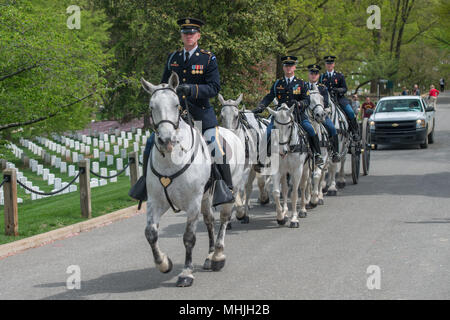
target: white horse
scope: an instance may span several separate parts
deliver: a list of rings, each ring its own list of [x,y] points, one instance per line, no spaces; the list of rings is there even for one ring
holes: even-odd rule
[[[211,136],[216,134],[216,140],[209,145],[221,149],[220,144],[224,137],[231,152],[227,153],[229,161],[234,186],[241,183],[244,159],[244,147],[236,135],[224,128],[206,130],[204,139],[199,130],[188,125],[180,116],[182,112],[176,90],[179,83],[179,77],[173,72],[167,84],[154,85],[141,78],[141,83],[145,91],[152,95],[149,104],[152,116],[152,122],[156,137],[149,159],[146,183],[148,196],[147,207],[147,225],[145,231],[145,235],[151,247],[155,263],[159,270],[164,273],[170,272],[173,266],[171,261],[167,255],[160,250],[158,242],[158,232],[160,219],[169,209],[185,211],[187,215],[187,221],[183,239],[186,250],[185,265],[177,281],[177,286],[183,287],[192,285],[194,278],[193,273],[192,252],[196,239],[195,233],[200,211],[203,215],[204,221],[207,227],[209,239],[209,253],[204,264],[205,269],[219,270],[225,265],[224,242],[226,226],[231,217],[233,204],[225,204],[218,206],[220,213],[220,226],[216,241],[214,238],[214,219],[211,206],[212,194],[204,189],[210,177],[212,158],[206,142],[211,140]]]
[[[306,185],[302,185],[302,199],[301,204],[303,210],[305,202],[306,204],[305,210],[315,208],[318,204],[322,205],[324,203],[323,198],[323,184],[328,167],[331,162],[331,158],[326,146],[321,146],[322,155],[324,161],[323,165],[318,166],[313,163],[312,158],[308,158],[308,165],[305,166]],[[325,119],[327,114],[324,108],[324,100],[317,87],[314,83],[312,88],[309,92],[310,100],[310,104],[308,110],[308,114],[312,125],[319,138],[319,141],[327,141],[326,131],[322,123]]]
[[[236,218],[243,223],[249,223],[249,218],[248,214],[250,197],[253,187],[253,182],[256,176],[260,195],[259,200],[262,205],[269,203],[269,195],[266,189],[267,183],[267,177],[260,174],[255,171],[255,166],[259,160],[258,155],[260,151],[261,142],[264,137],[267,125],[259,121],[257,128],[248,127],[252,125],[246,123],[243,117],[253,116],[253,112],[246,112],[244,107],[240,110],[238,109],[243,97],[242,93],[236,100],[225,100],[219,92],[218,98],[222,105],[221,112],[222,126],[233,131],[245,145],[246,160],[244,170],[243,180],[246,186],[238,192],[236,199]]]
[[[329,166],[327,183],[322,183],[323,190],[329,196],[337,196],[337,191],[336,184],[338,188],[345,188],[345,170],[344,172],[346,158],[352,138],[349,129],[349,124],[344,113],[340,108],[336,106],[332,99],[329,98],[330,111],[328,111],[332,113],[329,116],[335,127],[337,131],[338,137],[339,149],[340,151],[339,156],[341,160],[340,163],[340,168],[336,183],[336,175],[338,164],[331,162]]]
[[[288,193],[287,174],[289,174],[292,185],[291,200],[292,212],[289,227],[298,229],[299,225],[297,210],[298,190],[302,176],[304,165],[307,157],[307,153],[297,149],[302,147],[302,140],[299,134],[299,126],[295,120],[293,113],[295,105],[289,108],[284,102],[276,112],[272,108],[267,108],[274,119],[274,126],[272,132],[272,146],[275,147],[272,151],[272,159],[278,150],[278,168],[272,168],[273,195],[276,206],[277,216],[277,221],[279,225],[285,225],[289,219],[287,215],[288,211]],[[284,203],[282,208],[280,201],[280,182]],[[273,160],[271,165],[274,166]]]

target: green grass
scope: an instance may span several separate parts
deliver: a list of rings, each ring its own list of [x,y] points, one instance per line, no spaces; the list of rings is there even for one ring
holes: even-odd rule
[[[59,228],[86,220],[81,217],[79,189],[75,192],[50,197],[32,201],[30,195],[26,194],[22,188],[18,187],[18,197],[22,198],[24,202],[18,205],[19,235],[16,237],[4,235],[4,217],[0,218],[0,244],[11,242]],[[128,193],[130,186],[130,179],[123,173],[118,178],[117,182],[113,183],[109,182],[106,186],[97,187],[91,189],[91,195],[92,217],[96,217],[108,213],[137,204],[137,202],[129,197]],[[24,173],[28,180],[33,182],[33,186],[39,186],[40,190],[51,191],[52,186],[48,186],[47,182],[43,180],[42,176],[39,176],[30,169],[24,166],[21,160],[16,158],[12,153],[6,155],[7,160],[14,163],[18,169]],[[45,168],[50,169],[50,173],[54,173],[56,177],[62,178],[63,182],[69,182],[74,177],[68,177],[67,173],[61,174],[58,170],[46,164]],[[41,164],[45,163],[38,156],[34,155],[27,149],[21,146],[17,141],[13,142],[26,153],[25,154],[37,160]],[[115,164],[108,167],[108,175],[110,170],[115,169]],[[4,214],[3,206],[0,206],[0,215]]]

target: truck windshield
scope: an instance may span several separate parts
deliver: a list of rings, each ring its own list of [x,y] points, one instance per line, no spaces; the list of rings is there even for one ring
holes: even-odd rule
[[[410,111],[417,112],[421,112],[422,110],[419,100],[415,99],[400,99],[396,100],[388,100],[380,101],[378,104],[375,112],[406,112]]]

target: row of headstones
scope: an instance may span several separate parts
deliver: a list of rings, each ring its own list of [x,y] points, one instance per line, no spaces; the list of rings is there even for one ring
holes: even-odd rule
[[[53,185],[52,193],[53,192],[60,189],[64,187],[69,183],[63,182],[61,178],[55,177],[55,174],[50,173],[50,170],[46,168],[35,159],[28,159],[29,168],[39,176],[42,176],[43,180],[47,181],[48,185]],[[29,181],[16,167],[17,179],[28,187],[36,191],[41,191],[36,185],[33,189],[32,181]],[[18,159],[18,154],[24,155],[23,154],[20,149],[14,144],[10,142],[9,148],[11,148]],[[71,165],[69,167],[69,176],[75,176],[79,173],[75,170],[75,166]],[[65,193],[77,191],[77,185],[72,185],[61,193]],[[35,196],[39,196],[35,199],[39,199],[45,196],[36,195],[31,193],[33,201]],[[61,161],[61,168],[65,167],[65,163]],[[14,164],[10,162],[10,167],[15,168]],[[26,194],[30,194],[30,191],[25,189]],[[79,183],[79,178],[74,182]]]
[[[42,175],[44,181],[48,181],[48,185],[53,185],[52,192],[59,190],[67,186],[68,182],[62,182],[62,179],[55,177],[55,175],[50,173],[48,169],[45,168],[33,159],[28,159],[30,169],[38,175]],[[32,182],[27,179],[15,166],[13,163],[7,162],[7,168],[15,168],[17,173],[17,179],[29,188],[42,193],[38,186],[33,186]],[[103,186],[107,184],[107,179],[90,178],[90,186],[93,188],[99,186]],[[18,158],[23,155],[23,151],[11,142],[9,146],[13,151],[14,155]],[[73,184],[58,194],[63,194],[77,191],[77,186]],[[47,196],[35,194],[25,189],[26,194],[31,194],[31,199],[34,200],[40,199]],[[76,176],[78,173],[73,165],[69,165],[69,176]],[[99,172],[98,162],[93,162],[93,171],[97,173]],[[101,168],[101,176],[107,176],[108,173],[106,168]],[[122,171],[123,167],[122,159],[118,159],[118,166]],[[117,175],[117,171],[111,169],[110,174],[112,176]],[[112,182],[117,182],[117,177],[108,179]],[[129,177],[129,168],[127,168],[125,174]],[[79,177],[74,181],[79,184]],[[17,201],[21,204],[22,200],[21,198]],[[5,203],[2,200],[2,205]],[[66,164],[63,161],[62,164]]]

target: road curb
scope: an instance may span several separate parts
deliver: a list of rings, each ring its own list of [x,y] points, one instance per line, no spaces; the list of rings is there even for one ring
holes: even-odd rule
[[[101,227],[105,225],[143,213],[145,211],[137,211],[137,205],[136,205],[94,218],[74,224],[44,233],[29,237],[6,244],[0,245],[0,259],[22,252],[26,250],[48,244],[56,240],[60,240],[66,238],[77,235],[82,232],[90,231],[95,228]],[[145,203],[143,203],[142,208],[145,208]]]

